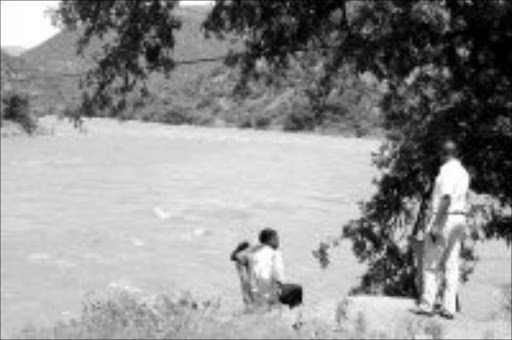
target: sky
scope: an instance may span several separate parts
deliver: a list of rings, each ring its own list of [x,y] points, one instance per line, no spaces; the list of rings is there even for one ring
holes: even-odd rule
[[[48,39],[59,31],[52,25],[50,16],[45,15],[45,11],[50,8],[55,8],[59,1],[39,1],[1,0],[0,5],[1,21],[0,19],[1,29],[0,46],[14,46],[26,48],[31,48],[36,46]],[[182,1],[182,5],[202,5],[212,2],[210,1],[197,0],[199,1]]]

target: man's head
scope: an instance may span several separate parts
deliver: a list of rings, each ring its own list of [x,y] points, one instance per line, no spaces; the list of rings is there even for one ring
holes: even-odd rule
[[[261,244],[264,244],[269,246],[274,249],[278,249],[279,245],[279,238],[277,232],[273,229],[269,228],[265,228],[260,232],[259,236],[259,240]]]
[[[442,143],[440,152],[442,161],[445,162],[453,158],[457,158],[458,151],[457,144],[451,139],[447,139]]]

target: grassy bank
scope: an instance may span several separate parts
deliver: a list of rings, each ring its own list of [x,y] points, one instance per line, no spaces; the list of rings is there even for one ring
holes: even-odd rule
[[[121,292],[102,298],[87,298],[83,305],[81,315],[75,318],[60,321],[50,327],[29,326],[13,337],[35,339],[41,338],[56,339],[187,339],[216,338],[222,339],[231,338],[311,338],[301,332],[300,327],[289,327],[273,314],[266,315],[258,314],[230,314],[223,311],[219,302],[208,300],[200,301],[188,295],[184,295],[174,298],[169,295],[161,295],[150,298],[142,298],[129,293]]]
[[[78,316],[59,321],[48,327],[28,326],[12,337],[20,339],[147,339],[371,339],[391,339],[395,338],[408,339],[439,339],[448,338],[446,325],[434,319],[423,318],[407,320],[396,329],[393,325],[386,325],[387,332],[372,330],[366,315],[361,312],[350,316],[351,301],[346,299],[336,304],[334,310],[320,310],[306,306],[291,311],[287,309],[248,313],[228,311],[219,301],[198,299],[186,294],[174,297],[166,294],[150,297],[143,297],[125,292],[118,292],[102,297],[88,297],[83,304],[82,312]],[[489,331],[481,334],[483,338],[494,338]]]
[[[291,310],[284,308],[267,311],[244,312],[240,310],[235,311],[230,307],[224,306],[220,300],[208,299],[199,299],[189,294],[164,294],[145,296],[125,291],[117,291],[102,295],[89,294],[84,300],[81,313],[58,321],[49,326],[28,325],[16,334],[7,334],[6,337],[20,339],[222,339],[421,339],[435,339],[464,338],[471,333],[471,338],[494,339],[508,337],[509,332],[503,329],[510,326],[511,291],[510,286],[504,288],[504,322],[499,323],[498,329],[493,320],[475,327],[475,320],[465,319],[458,321],[448,321],[437,318],[411,317],[407,300],[375,297],[346,298],[336,303],[304,306]]]

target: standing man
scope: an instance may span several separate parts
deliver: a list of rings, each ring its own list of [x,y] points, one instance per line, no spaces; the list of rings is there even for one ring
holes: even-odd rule
[[[466,233],[467,198],[470,180],[469,174],[457,158],[457,146],[451,139],[443,143],[441,151],[443,164],[436,179],[432,199],[432,207],[433,215],[427,228],[424,253],[423,276],[423,292],[419,308],[420,313],[434,315],[434,304],[439,291],[439,286],[443,287],[442,296],[442,306],[439,314],[444,318],[453,319],[456,311],[456,303],[459,280],[459,259],[462,240]],[[441,285],[439,280],[443,280],[445,284]]]

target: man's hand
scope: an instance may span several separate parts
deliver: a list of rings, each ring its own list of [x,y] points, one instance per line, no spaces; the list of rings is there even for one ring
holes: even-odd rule
[[[430,237],[433,242],[433,243],[437,243],[437,241],[440,237],[440,233],[436,230],[434,229],[430,231],[429,234]]]
[[[484,235],[482,230],[479,228],[471,228],[470,235],[471,239],[474,241],[478,241],[484,239]]]
[[[451,203],[451,199],[450,196],[446,195],[444,196],[443,196],[439,205],[438,210],[434,217],[432,222],[432,226],[430,230],[440,235],[445,226],[447,217],[448,215],[448,210]]]
[[[434,225],[432,229],[429,233],[429,235],[433,243],[438,243],[438,242],[442,243],[444,241],[444,237],[440,231]]]

